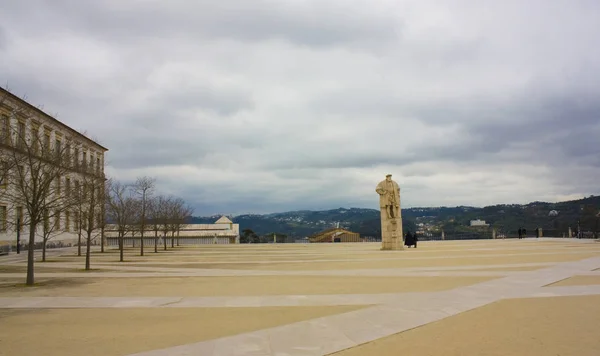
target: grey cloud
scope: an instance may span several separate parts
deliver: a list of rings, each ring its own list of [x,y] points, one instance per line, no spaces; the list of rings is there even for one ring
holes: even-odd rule
[[[594,36],[600,30],[599,5],[594,2],[566,2],[549,7],[539,2],[451,1],[441,8],[434,2],[422,1],[411,3],[353,1],[301,2],[258,1],[142,2],[87,2],[62,0],[49,4],[43,1],[7,2],[0,17],[0,80],[75,128],[88,130],[110,149],[107,160],[116,179],[128,179],[145,172],[158,175],[163,192],[184,197],[202,213],[270,212],[281,210],[329,208],[343,206],[377,206],[372,185],[391,171],[404,188],[403,205],[480,204],[558,198],[562,196],[596,193],[600,168],[599,133],[600,55]]]
[[[297,44],[317,47],[358,42],[366,43],[397,38],[397,23],[393,13],[387,12],[374,13],[369,10],[367,1],[360,1],[358,8],[343,3],[312,1],[297,3],[290,3],[262,0],[250,2],[240,0],[215,2],[207,0],[197,1],[192,5],[184,0],[170,1],[168,5],[161,3],[142,3],[135,4],[111,1],[87,3],[68,0],[55,2],[50,7],[44,2],[38,3],[38,7],[46,10],[48,16],[53,16],[64,23],[60,26],[72,30],[82,30],[108,41],[121,41],[128,43],[159,38],[195,38],[199,40],[230,39],[241,41],[261,41],[280,38]],[[15,10],[25,12],[23,5],[13,4]],[[57,22],[51,21],[52,25],[57,26]]]
[[[225,90],[200,84],[192,86],[184,85],[175,89],[155,87],[155,92],[146,99],[143,107],[126,108],[127,111],[132,110],[131,114],[124,111],[124,115],[133,115],[133,119],[137,121],[142,125],[154,129],[159,129],[163,127],[173,127],[173,120],[180,121],[196,120],[195,112],[212,112],[224,119],[243,110],[250,110],[254,106],[250,93],[245,93],[239,90]]]
[[[3,26],[0,26],[0,50],[1,50],[5,49],[8,44],[8,40],[7,37],[6,32]]]

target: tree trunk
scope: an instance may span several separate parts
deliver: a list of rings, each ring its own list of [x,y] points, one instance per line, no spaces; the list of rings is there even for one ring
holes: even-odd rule
[[[81,256],[81,229],[79,229],[78,238],[78,256]]]
[[[177,246],[180,246],[179,235],[179,228],[177,231]]]
[[[140,256],[144,256],[144,227],[142,226],[141,236],[140,241],[141,241],[140,248]]]
[[[104,226],[102,226],[101,229],[101,253],[102,253],[106,252],[104,250],[104,242],[105,244],[104,237]]]
[[[42,262],[46,262],[46,248],[47,238],[43,238],[42,253]]]
[[[26,285],[30,285],[30,286],[34,284],[34,251],[35,235],[37,224],[32,222],[30,225],[29,238],[28,257],[27,266],[27,270]]]
[[[157,230],[155,230],[154,243],[154,252],[157,253],[158,253],[158,246],[157,248],[158,243]]]
[[[174,232],[172,232],[171,241],[171,247],[174,248]]]
[[[91,252],[90,254],[91,244],[91,230],[87,232],[87,236],[86,253],[85,270],[90,270],[90,258]]]
[[[123,232],[119,232],[119,242],[120,258],[120,262],[123,262],[124,260],[124,237],[122,233]]]
[[[167,238],[167,233],[165,232],[163,237],[164,247],[165,252],[167,249],[167,243],[166,236]]]

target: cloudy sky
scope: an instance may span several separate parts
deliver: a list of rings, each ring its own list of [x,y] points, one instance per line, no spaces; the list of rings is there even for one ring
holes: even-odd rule
[[[195,207],[195,215],[255,213],[345,207],[378,207],[374,186],[390,172],[402,188],[402,207],[472,205],[557,201],[600,193],[600,3],[596,0],[483,0],[409,1],[387,0],[153,0],[59,1],[25,0],[0,3],[0,83],[74,128],[87,131],[109,149],[106,171],[111,177],[127,182],[145,174],[157,178],[159,193],[178,195]]]

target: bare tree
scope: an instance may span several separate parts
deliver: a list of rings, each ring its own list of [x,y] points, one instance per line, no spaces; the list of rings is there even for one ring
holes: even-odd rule
[[[61,229],[61,215],[62,211],[57,211],[53,214],[50,214],[47,210],[43,212],[43,224],[42,229],[38,229],[38,234],[42,239],[42,262],[46,262],[46,252],[48,241],[62,232]]]
[[[106,216],[107,218],[106,206],[107,184],[108,180],[105,180],[104,186],[103,189],[103,197],[104,201],[103,202],[99,202],[101,205],[100,209],[102,209],[100,213],[103,219],[99,222],[100,224],[99,228],[100,226],[101,251],[99,252],[104,253],[105,251],[105,238]]]
[[[5,108],[10,108],[10,116],[3,116],[0,124],[2,132],[1,136],[3,148],[0,152],[0,159],[4,168],[2,174],[4,183],[8,183],[6,188],[2,189],[2,199],[16,211],[22,210],[24,214],[16,214],[16,223],[20,226],[27,225],[29,230],[26,285],[34,285],[34,253],[35,239],[39,226],[44,220],[45,214],[53,214],[64,210],[71,204],[57,188],[55,182],[71,171],[68,165],[70,154],[66,145],[61,145],[58,139],[51,143],[49,132],[52,128],[48,126],[41,127],[34,119],[36,115],[34,109],[21,105],[10,105],[9,94],[3,90],[0,93],[0,100]]]
[[[166,197],[160,194],[159,196],[151,198],[148,205],[148,213],[149,223],[154,233],[154,252],[158,254],[158,232],[161,231],[161,223],[163,216],[163,207],[167,201]]]
[[[141,201],[134,196],[134,192],[130,190],[132,200],[131,205],[132,208],[131,217],[127,226],[126,227],[126,232],[130,234],[132,242],[132,247],[135,248],[136,237],[138,232],[139,232],[140,226],[141,205]]]
[[[164,249],[166,252],[167,248],[167,235],[171,230],[172,222],[172,218],[174,214],[174,199],[171,197],[164,197],[159,207],[160,211],[160,228],[163,233],[163,237]]]
[[[100,228],[103,224],[104,216],[102,215],[105,202],[104,194],[105,190],[105,181],[104,176],[89,174],[83,176],[82,192],[79,195],[80,199],[79,203],[82,213],[82,221],[81,228],[85,233],[86,241],[85,270],[90,270],[91,245],[93,240],[101,233]]]
[[[124,239],[129,229],[135,218],[136,206],[136,201],[130,194],[130,190],[124,185],[118,181],[110,180],[107,182],[106,193],[106,210],[108,218],[111,221],[116,225],[118,233],[118,239],[120,254],[120,262],[124,262]]]
[[[187,206],[183,199],[179,198],[175,198],[172,202],[171,220],[170,227],[172,233],[171,246],[173,249],[174,245],[174,234],[177,233],[177,244],[179,247],[179,234],[181,229],[186,225],[185,220],[193,213],[193,209],[188,205]]]
[[[73,200],[73,205],[75,209],[75,229],[77,233],[78,237],[77,248],[77,255],[81,257],[82,236],[83,214],[83,203],[82,205],[83,197],[81,196],[82,192],[80,180],[75,180],[73,190],[70,194]]]
[[[140,248],[140,255],[143,256],[144,254],[144,232],[146,228],[147,218],[147,206],[148,200],[152,195],[154,191],[155,187],[155,179],[150,177],[145,176],[138,178],[132,188],[135,193],[139,196],[140,200],[140,214],[139,218],[140,232],[141,235],[140,240],[141,241]]]

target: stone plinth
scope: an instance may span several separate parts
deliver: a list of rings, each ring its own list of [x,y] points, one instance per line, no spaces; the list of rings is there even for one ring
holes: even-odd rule
[[[388,219],[385,211],[381,211],[381,221],[382,241],[382,245],[381,250],[400,250],[404,249],[404,245],[402,224],[402,220],[401,216],[394,219]]]

